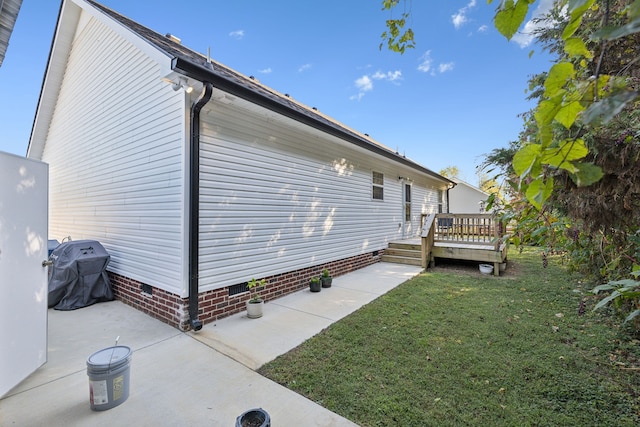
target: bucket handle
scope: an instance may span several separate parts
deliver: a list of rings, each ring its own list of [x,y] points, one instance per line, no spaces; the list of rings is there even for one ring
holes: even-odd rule
[[[120,336],[117,336],[116,338],[114,347],[112,349],[112,353],[109,359],[109,362],[108,369],[111,369],[111,364],[113,356],[115,351],[115,347],[117,346]]]

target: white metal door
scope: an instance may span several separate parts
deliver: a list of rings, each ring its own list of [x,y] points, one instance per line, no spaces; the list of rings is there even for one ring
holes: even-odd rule
[[[47,344],[47,269],[42,263],[47,259],[48,223],[48,164],[0,152],[0,357],[0,397],[6,393],[46,362]]]

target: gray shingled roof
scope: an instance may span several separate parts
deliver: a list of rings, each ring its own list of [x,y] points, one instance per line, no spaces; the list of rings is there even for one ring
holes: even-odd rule
[[[450,180],[372,140],[366,135],[356,132],[309,107],[305,106],[278,92],[217,62],[208,60],[205,56],[190,49],[166,36],[160,34],[92,0],[87,0],[87,2],[135,33],[151,44],[173,58],[172,62],[174,71],[203,82],[209,82],[216,88],[261,106],[290,118],[379,154],[427,174],[447,183],[455,184]]]
[[[9,43],[10,38],[23,0],[0,0],[0,66],[2,65]]]

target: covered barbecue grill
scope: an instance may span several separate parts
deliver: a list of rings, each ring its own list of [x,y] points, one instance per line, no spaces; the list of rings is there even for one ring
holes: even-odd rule
[[[48,306],[58,310],[72,310],[88,306],[98,302],[110,301],[114,299],[106,269],[111,257],[99,242],[91,240],[81,240],[62,243],[51,252],[50,259],[53,263],[48,286]]]

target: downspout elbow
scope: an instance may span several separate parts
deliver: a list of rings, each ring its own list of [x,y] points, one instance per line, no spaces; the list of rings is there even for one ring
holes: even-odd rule
[[[189,230],[189,306],[190,327],[195,331],[202,329],[203,323],[198,319],[199,305],[199,218],[199,198],[200,190],[199,186],[200,176],[200,113],[203,108],[211,98],[213,91],[212,83],[204,82],[204,91],[200,98],[192,105],[190,117],[191,121],[190,144],[190,207]]]

